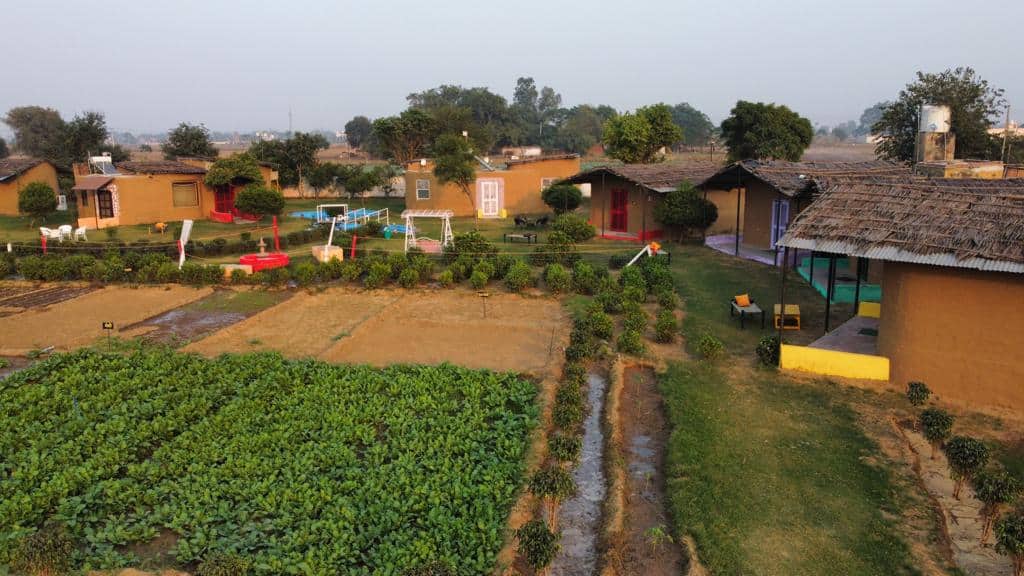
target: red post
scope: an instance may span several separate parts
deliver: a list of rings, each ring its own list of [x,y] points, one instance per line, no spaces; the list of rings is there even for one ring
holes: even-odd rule
[[[47,253],[47,239],[45,235],[41,235],[41,243],[43,254],[46,255]]]
[[[275,251],[279,252],[280,248],[277,217],[276,214],[273,218],[272,223],[274,235],[274,239]]]
[[[350,251],[350,259],[353,260],[355,259],[356,248],[357,242],[357,235],[353,233],[352,242],[352,243]]]

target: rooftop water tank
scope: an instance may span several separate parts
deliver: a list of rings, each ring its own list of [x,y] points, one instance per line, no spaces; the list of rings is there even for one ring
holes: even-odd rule
[[[942,105],[923,105],[921,109],[919,129],[920,132],[935,133],[945,133],[950,131],[950,126],[951,112],[949,107]]]

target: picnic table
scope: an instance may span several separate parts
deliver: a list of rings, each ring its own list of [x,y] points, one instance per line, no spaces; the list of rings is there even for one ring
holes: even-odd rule
[[[532,243],[535,244],[538,242],[538,236],[536,233],[525,232],[521,233],[503,233],[503,242],[506,243],[525,242],[528,244]]]
[[[741,329],[744,329],[745,325],[745,319],[750,316],[760,315],[761,321],[761,328],[764,329],[765,325],[765,317],[764,312],[752,299],[748,306],[739,306],[733,298],[730,303],[730,316],[739,315]]]

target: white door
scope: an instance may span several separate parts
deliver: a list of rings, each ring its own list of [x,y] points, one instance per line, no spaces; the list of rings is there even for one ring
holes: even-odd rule
[[[499,189],[498,182],[493,180],[483,180],[481,183],[481,212],[484,217],[495,217],[499,216],[500,209],[499,194]]]
[[[771,248],[775,248],[776,244],[782,237],[786,231],[790,217],[789,209],[790,205],[788,200],[783,200],[775,199],[772,204]]]

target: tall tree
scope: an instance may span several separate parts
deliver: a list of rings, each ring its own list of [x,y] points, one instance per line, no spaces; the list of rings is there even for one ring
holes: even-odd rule
[[[113,161],[118,162],[129,159],[130,155],[124,148],[110,142],[109,134],[104,115],[98,112],[85,112],[76,116],[65,125],[64,143],[58,165],[69,167],[72,163],[85,161],[88,156],[109,153]]]
[[[730,160],[755,159],[781,159],[793,161],[799,161],[814,136],[814,130],[809,120],[782,105],[749,102],[741,100],[737,102],[729,117],[722,122],[721,129],[722,135],[729,150]]]
[[[279,181],[282,186],[297,186],[301,195],[301,181],[303,173],[317,163],[316,156],[318,151],[329,147],[329,143],[323,135],[311,133],[295,132],[291,138],[283,141],[261,141],[253,143],[249,149],[249,153],[258,160],[269,162],[275,166],[279,174]]]
[[[555,141],[555,147],[582,155],[592,146],[600,142],[603,132],[604,123],[616,114],[612,109],[603,110],[589,105],[580,105],[569,110],[566,115],[566,119],[559,128]]]
[[[369,136],[372,130],[372,125],[369,119],[365,116],[356,116],[345,124],[344,128],[347,141],[351,147],[360,148]]]
[[[215,158],[219,155],[216,147],[211,143],[209,130],[202,124],[195,125],[182,122],[176,127],[169,131],[166,141],[161,146],[165,159],[172,160],[182,157]]]
[[[66,125],[57,110],[36,106],[25,106],[9,109],[3,120],[15,134],[15,149],[24,154],[53,161],[62,155],[63,143]]]
[[[434,159],[434,174],[439,183],[444,184],[450,183],[456,185],[468,199],[475,214],[476,210],[474,195],[472,187],[476,179],[476,162],[470,145],[465,138],[452,134],[443,134],[435,141],[432,147]]]
[[[338,178],[340,173],[339,169],[341,166],[337,164],[324,162],[315,165],[308,170],[305,177],[308,184],[314,191],[314,198],[319,198],[321,191],[333,189],[338,182]]]
[[[434,120],[430,114],[417,108],[410,108],[397,116],[381,118],[373,121],[373,132],[382,150],[387,157],[402,165],[424,155],[427,147],[436,130]]]
[[[951,131],[956,135],[955,158],[984,158],[989,152],[989,137],[987,130],[1004,109],[1005,102],[1002,89],[992,87],[987,80],[980,78],[972,68],[959,67],[936,74],[919,72],[915,81],[907,85],[899,94],[897,100],[884,107],[881,118],[873,124],[872,132],[879,135],[881,139],[876,148],[876,154],[881,158],[902,161],[913,160],[919,125],[919,110],[923,104],[945,105],[951,109]]]
[[[481,87],[467,88],[455,85],[443,85],[436,88],[417,93],[410,94],[407,98],[410,107],[422,110],[433,116],[439,124],[450,123],[451,118],[457,117],[465,126],[459,130],[468,130],[478,152],[486,153],[498,142],[507,143],[514,138],[515,128],[513,124],[511,111],[505,98]],[[437,129],[437,134],[449,131],[440,125]]]
[[[680,141],[683,136],[681,129],[672,122],[671,109],[664,103],[639,108],[633,113],[625,113],[608,120],[605,124],[603,132],[603,142],[608,155],[627,163],[650,163],[663,160],[659,150],[672,146]]]
[[[872,133],[873,127],[881,118],[885,108],[893,103],[889,101],[884,101],[875,104],[865,109],[860,117],[858,126],[854,133],[857,136],[866,136]]]
[[[711,137],[714,130],[714,126],[706,114],[687,103],[679,103],[672,107],[671,111],[673,122],[682,129],[684,143],[693,146],[702,146],[707,144]]]
[[[10,153],[6,140],[0,136],[0,159],[8,157]]]

